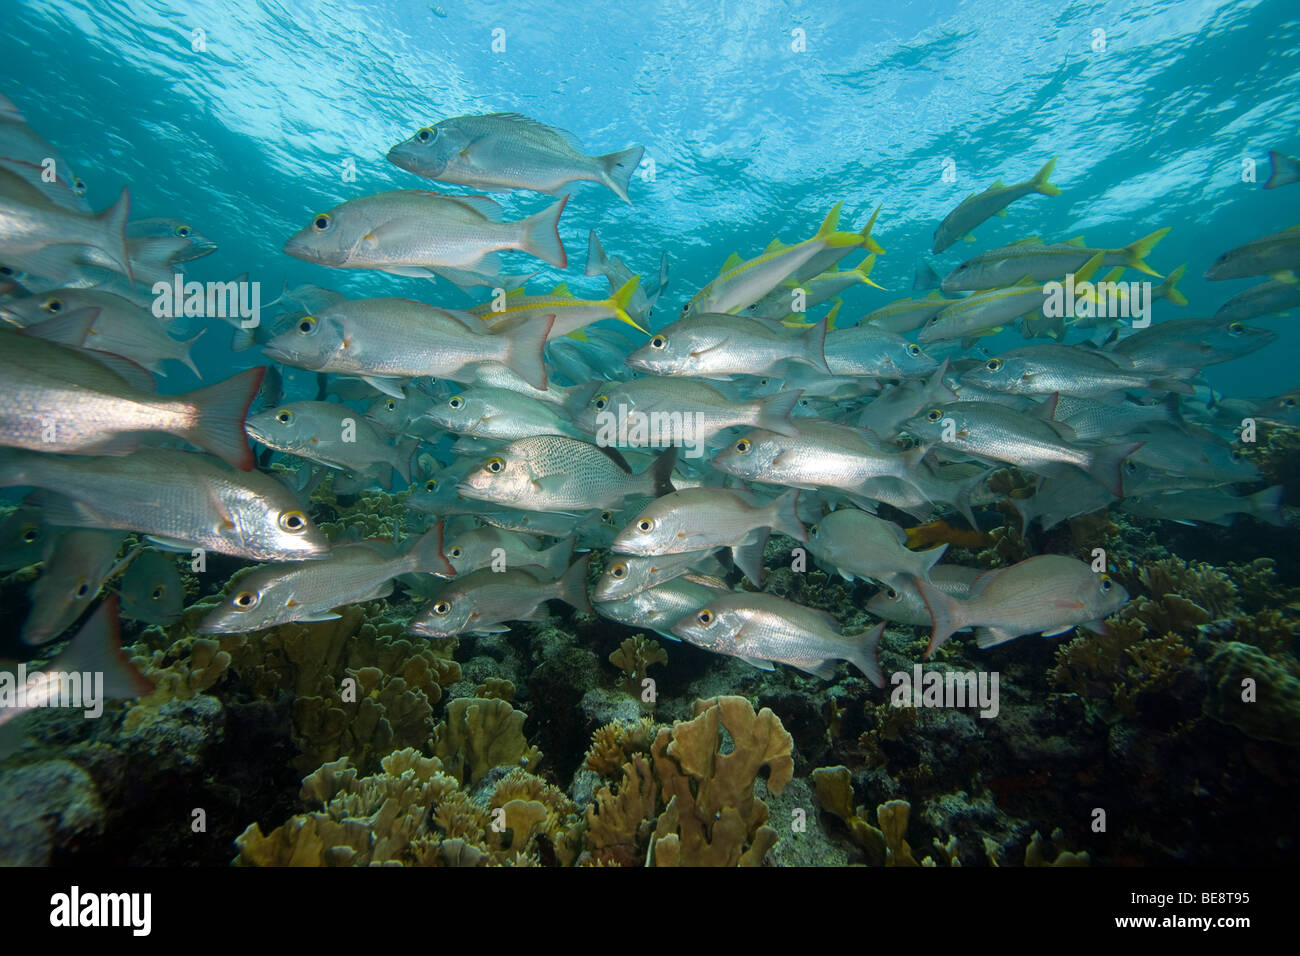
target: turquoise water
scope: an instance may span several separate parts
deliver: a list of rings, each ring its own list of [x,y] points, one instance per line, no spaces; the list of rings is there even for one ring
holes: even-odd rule
[[[733,250],[753,256],[776,235],[789,243],[811,235],[833,202],[845,200],[845,225],[859,225],[883,203],[875,234],[887,250],[872,274],[889,292],[858,288],[846,294],[846,319],[909,293],[914,268],[924,256],[941,275],[973,251],[1032,235],[1057,240],[1083,234],[1092,246],[1120,246],[1166,225],[1172,229],[1150,261],[1163,274],[1186,261],[1188,309],[1158,303],[1155,319],[1209,314],[1250,280],[1208,284],[1201,274],[1220,251],[1300,222],[1300,188],[1263,192],[1268,151],[1300,149],[1300,21],[1290,3],[910,3],[870,12],[859,4],[717,3],[526,5],[515,3],[134,3],[61,2],[6,4],[0,85],[87,182],[93,207],[110,205],[123,185],[132,189],[133,216],[180,216],[217,241],[221,249],[188,269],[200,281],[250,272],[270,299],[284,281],[323,284],[353,296],[395,294],[460,305],[472,301],[446,283],[327,269],[290,259],[281,246],[313,213],[367,192],[429,185],[385,160],[386,149],[429,121],[462,114],[514,110],[571,131],[591,153],[644,144],[655,171],[634,177],[631,208],[597,186],[580,186],[561,223],[574,293],[604,293],[604,282],[581,277],[588,228],[636,271],[652,272],[667,249],[673,276],[656,321],[672,316]],[[1028,198],[937,258],[927,255],[934,226],[961,198],[999,178],[1021,182],[1055,154],[1061,198]],[[1281,336],[1267,351],[1207,371],[1214,387],[1242,397],[1273,395],[1296,384],[1290,359],[1300,340],[1287,319],[1259,319]],[[501,194],[508,211],[537,211],[546,197]],[[216,371],[230,361],[222,350],[206,349],[199,367]],[[1258,183],[1242,183],[1242,158],[1258,163]],[[941,178],[945,157],[955,161],[956,183]],[[194,52],[194,30],[202,30],[207,52]],[[346,159],[355,165],[356,182],[341,178]]]

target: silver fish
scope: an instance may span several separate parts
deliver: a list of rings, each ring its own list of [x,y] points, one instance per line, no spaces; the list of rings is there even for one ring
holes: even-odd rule
[[[352,409],[338,403],[307,401],[290,403],[249,417],[245,425],[248,434],[260,443],[279,451],[362,475],[371,475],[386,490],[393,489],[392,472],[396,471],[404,484],[410,483],[410,466],[419,443],[415,438],[392,446],[369,421]]]
[[[486,568],[452,580],[431,605],[411,621],[410,631],[428,637],[440,637],[463,633],[493,634],[508,631],[504,621],[535,621],[546,616],[540,606],[550,600],[560,600],[585,613],[594,613],[586,595],[586,573],[590,555],[583,555],[558,580],[536,575],[526,568],[497,572]]]
[[[167,626],[179,619],[184,607],[184,585],[173,558],[155,550],[147,549],[133,557],[118,587],[122,616],[153,625]]]
[[[678,640],[671,627],[684,616],[706,605],[715,597],[730,592],[722,581],[694,574],[687,574],[619,599],[593,602],[598,615],[628,626],[649,628],[673,640]]]
[[[929,580],[929,572],[948,549],[946,543],[919,553],[908,549],[906,532],[898,526],[857,509],[846,508],[834,511],[808,529],[809,547],[818,561],[827,563],[848,581],[866,577],[888,585],[918,577]]]
[[[653,374],[728,379],[735,375],[776,374],[786,362],[804,363],[829,374],[824,354],[825,319],[801,333],[777,324],[736,315],[697,313],[666,326],[627,358],[627,366]]]
[[[951,212],[947,215],[935,231],[932,252],[938,254],[959,240],[972,237],[972,230],[994,215],[1005,216],[1006,207],[1024,196],[1036,193],[1056,197],[1061,191],[1048,180],[1056,164],[1056,157],[1052,157],[1030,180],[1007,187],[1000,178],[983,192],[970,194]]]
[[[77,620],[90,605],[114,570],[116,556],[126,536],[123,532],[80,529],[70,529],[60,536],[45,563],[43,572],[30,589],[31,608],[22,628],[22,640],[29,645],[41,645],[55,639]]]

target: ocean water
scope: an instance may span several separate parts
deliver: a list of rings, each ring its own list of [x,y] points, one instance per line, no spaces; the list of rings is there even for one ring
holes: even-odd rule
[[[834,203],[843,202],[842,228],[857,231],[879,205],[873,236],[884,248],[870,277],[884,288],[845,291],[837,326],[914,292],[914,274],[927,263],[941,277],[973,254],[1032,236],[1113,249],[1168,228],[1147,260],[1162,276],[1185,264],[1185,307],[1157,301],[1154,322],[1206,316],[1258,279],[1211,282],[1203,274],[1222,252],[1300,223],[1300,184],[1266,191],[1270,151],[1300,156],[1300,16],[1289,2],[919,2],[888,4],[767,2],[543,3],[92,2],[5,3],[0,88],[85,180],[90,207],[104,209],[129,187],[132,219],[165,215],[189,223],[216,242],[219,251],[186,264],[186,278],[215,282],[247,273],[267,303],[283,286],[322,285],[354,299],[395,295],[453,309],[484,302],[486,291],[374,271],[333,269],[287,256],[283,244],[317,214],[359,196],[395,189],[476,190],[425,180],[386,161],[386,151],[424,126],[448,117],[513,111],[570,132],[590,155],[644,145],[627,203],[595,183],[577,183],[559,225],[567,269],[507,253],[506,273],[534,272],[530,291],[565,281],[576,296],[604,298],[606,280],[582,275],[590,229],[648,283],[666,252],[671,275],[648,330],[664,328],[734,253],[755,257],[776,237],[789,244],[811,237]],[[1264,860],[1293,851],[1295,814],[1277,803],[1296,779],[1296,732],[1273,728],[1300,713],[1294,646],[1294,512],[1279,529],[1245,516],[1232,524],[1124,523],[1103,542],[1131,563],[1116,571],[1136,600],[1162,600],[1140,561],[1203,561],[1226,568],[1238,600],[1169,626],[1191,655],[1176,681],[1151,676],[1146,705],[1130,707],[1045,677],[1070,635],[1046,641],[1026,636],[980,660],[970,636],[956,666],[999,666],[1041,701],[1069,695],[1099,721],[1125,722],[1168,743],[1152,762],[1122,761],[1096,787],[1178,766],[1181,745],[1222,753],[1244,735],[1272,752],[1273,771],[1241,770],[1261,789],[1256,801],[1229,809],[1235,787],[1196,781],[1213,789],[1190,826],[1223,832],[1201,848],[1166,823],[1149,823],[1159,841],[1089,834],[1083,812],[1013,759],[982,782],[1003,821],[995,837],[1017,863],[1032,830],[1066,830],[1055,850],[1087,850],[1098,863],[1228,862],[1230,838],[1261,813],[1273,827]],[[969,784],[969,768],[930,767],[929,755],[865,744],[881,694],[856,676],[834,682],[719,669],[716,656],[661,639],[671,663],[661,721],[689,718],[692,698],[735,692],[772,708],[788,727],[824,722],[825,687],[850,703],[852,734],[828,748],[796,734],[795,776],[838,764],[853,772],[855,800],[870,807],[903,793],[918,806]],[[530,623],[515,628],[525,663],[499,673],[515,682],[549,780],[568,789],[596,725],[640,712],[637,706],[596,708],[550,688],[545,645],[555,634]],[[1262,400],[1296,389],[1300,335],[1292,313],[1248,320],[1277,338],[1250,356],[1205,367],[1197,382],[1223,399]],[[1238,619],[1236,638],[1268,655],[1269,717],[1227,720],[1208,703],[1225,671],[1214,667],[1214,623]],[[963,198],[992,184],[1024,182],[1053,156],[1059,196],[1023,198],[939,255],[930,253],[934,228]],[[772,589],[865,628],[871,585],[838,581],[832,570],[805,587],[774,576]],[[272,771],[276,784],[235,810],[267,832],[302,810],[295,783],[310,769],[283,760]],[[1044,553],[1088,553],[1088,530],[1067,541],[1060,528],[1001,552],[989,537],[956,561],[985,569]],[[229,326],[213,321],[193,353],[205,384],[265,361],[256,351],[232,353]],[[651,631],[579,619],[565,608],[556,627],[601,666],[626,636]],[[823,814],[824,847],[768,857],[771,864],[858,860],[842,824]],[[1245,494],[1278,482],[1294,507],[1297,446],[1279,444],[1263,480],[1223,484]],[[229,861],[241,826],[216,851],[145,845],[131,862]],[[467,676],[453,696],[472,696],[494,655],[488,638],[465,637],[457,654]],[[511,221],[542,210],[551,198],[524,191],[493,193]],[[76,861],[71,835],[54,833],[22,861]],[[914,846],[961,830],[968,863],[983,861],[979,828],[914,831]],[[188,635],[127,626],[124,641],[160,651]],[[981,359],[1027,344],[1011,327],[963,354]],[[191,584],[187,600],[212,599],[242,562],[220,558],[220,579]],[[1192,699],[1207,736],[1187,742],[1173,697]],[[889,644],[892,663],[910,663],[927,635],[906,630]],[[1240,568],[1256,558],[1277,560],[1282,577],[1253,585]],[[789,573],[792,541],[769,546],[767,573]],[[107,817],[105,844],[78,851],[86,861],[107,858],[121,817]],[[1095,769],[1097,733],[1077,731],[1077,761]],[[249,692],[231,676],[210,691],[229,708]],[[1190,572],[1172,593],[1206,605],[1205,584]],[[289,372],[291,398],[316,398],[315,376]],[[1013,523],[990,502],[979,525],[987,536]],[[181,391],[199,383],[173,365],[159,391]],[[1243,638],[1245,624],[1272,613],[1267,638]],[[218,779],[230,753],[202,756]],[[1125,667],[1084,681],[1124,684]],[[805,709],[777,705],[801,694],[815,702]],[[10,579],[5,594],[23,595],[28,579]],[[561,707],[581,709],[583,720],[561,720]],[[1161,799],[1151,795],[1139,808],[1156,815]],[[1164,636],[1148,619],[1146,640]]]

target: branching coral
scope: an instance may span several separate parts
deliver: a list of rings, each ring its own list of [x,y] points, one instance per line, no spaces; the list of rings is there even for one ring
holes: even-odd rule
[[[644,717],[633,723],[613,722],[603,725],[593,732],[591,745],[584,759],[584,766],[606,779],[613,779],[619,774],[624,764],[636,753],[648,754],[654,734],[654,721]]]
[[[431,744],[433,751],[444,763],[450,773],[463,782],[476,783],[496,766],[532,768],[541,759],[541,752],[529,744],[521,729],[527,716],[501,699],[457,698],[448,703],[446,721],[437,725]]]
[[[1025,867],[1036,866],[1090,866],[1090,857],[1086,851],[1079,852],[1059,851],[1054,859],[1049,861],[1046,856],[1049,848],[1038,832],[1035,831],[1026,849],[1024,863]],[[1063,836],[1062,831],[1058,828],[1051,833],[1051,842],[1053,847],[1059,844]]]
[[[654,639],[649,639],[640,633],[633,637],[623,640],[618,649],[609,655],[609,661],[622,671],[621,684],[629,693],[640,696],[642,689],[642,681],[646,678],[649,667],[655,664],[667,664],[668,658],[666,651]]]

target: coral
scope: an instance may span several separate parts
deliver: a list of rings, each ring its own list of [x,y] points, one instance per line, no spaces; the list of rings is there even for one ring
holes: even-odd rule
[[[475,688],[474,697],[483,699],[488,698],[499,699],[512,703],[516,690],[514,683],[508,680],[494,677],[489,677]]]
[[[1229,616],[1239,608],[1237,589],[1232,580],[1222,571],[1204,563],[1189,563],[1177,558],[1168,558],[1143,565],[1136,575],[1143,589],[1153,597],[1160,598],[1173,595],[1202,609],[1214,620]]]
[[[541,758],[541,752],[529,744],[521,728],[527,716],[502,699],[458,698],[449,703],[445,722],[437,724],[431,744],[433,751],[444,763],[450,773],[462,782],[477,783],[495,766],[532,768]]]
[[[640,695],[643,681],[650,666],[656,664],[667,664],[668,660],[667,653],[655,640],[646,638],[643,634],[638,634],[633,637],[623,640],[619,649],[609,654],[609,661],[622,671],[621,685],[631,694]]]
[[[1105,634],[1082,634],[1056,649],[1055,664],[1048,671],[1049,683],[1085,697],[1109,698],[1119,712],[1130,717],[1137,713],[1137,699],[1141,694],[1164,690],[1174,685],[1191,656],[1191,650],[1175,632],[1149,638],[1144,624],[1132,618],[1116,621]]]
[[[1085,851],[1077,853],[1061,850],[1053,860],[1048,861],[1046,855],[1049,849],[1037,831],[1035,831],[1025,851],[1024,865],[1028,867],[1033,866],[1090,866],[1089,854]],[[1062,831],[1058,828],[1051,833],[1051,840],[1054,848],[1059,843],[1063,835]]]
[[[1283,665],[1258,648],[1246,643],[1230,641],[1217,648],[1208,661],[1210,692],[1203,704],[1204,712],[1215,720],[1233,726],[1252,739],[1273,741],[1300,748],[1300,680]]]
[[[165,650],[151,650],[146,644],[138,643],[126,649],[136,667],[156,686],[152,692],[130,704],[124,722],[124,731],[134,731],[156,719],[159,709],[170,700],[187,700],[210,689],[221,679],[231,664],[231,655],[221,647],[217,640],[190,636],[174,642]]]
[[[644,717],[633,723],[611,722],[603,725],[593,732],[591,745],[584,759],[584,766],[606,779],[612,779],[635,753],[649,753],[654,731],[654,722],[649,718]]]
[[[622,783],[618,786],[606,785],[597,791],[593,805],[586,810],[588,856],[591,862],[608,865],[633,866],[641,862],[645,854],[641,848],[647,844],[656,819],[656,785],[648,761],[641,754],[634,754],[624,766]]]
[[[936,866],[935,860],[927,855],[919,864],[905,838],[910,818],[910,803],[903,800],[893,800],[880,804],[876,810],[877,827],[869,823],[865,806],[854,806],[850,771],[844,766],[817,768],[811,775],[819,803],[823,809],[842,820],[848,827],[853,842],[863,850],[868,864],[876,866]],[[950,837],[946,844],[933,840],[939,858],[947,865],[958,865],[956,837]]]

